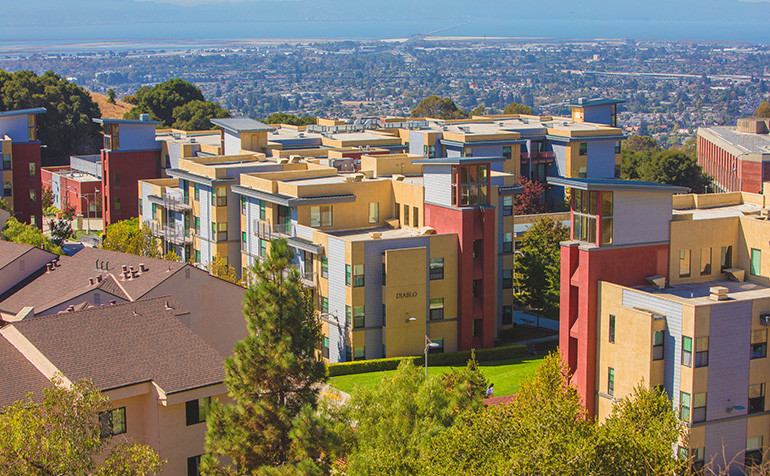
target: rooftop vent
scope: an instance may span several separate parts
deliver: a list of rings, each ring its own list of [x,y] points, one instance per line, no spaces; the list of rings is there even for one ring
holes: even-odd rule
[[[139,266],[141,272],[145,272],[149,270],[148,269],[144,263],[140,263]]]
[[[392,176],[392,180],[395,181],[400,182],[404,181],[405,177],[404,175],[399,174],[395,174]]]
[[[139,119],[141,121],[145,122],[150,121],[150,115],[145,113],[146,114],[140,114]]]
[[[728,300],[727,292],[728,294],[728,288],[723,286],[715,286],[709,288],[710,294],[709,299],[713,301],[723,301]]]
[[[380,232],[370,232],[369,235],[371,239],[376,240],[381,239],[382,235],[382,233]]]
[[[665,289],[666,281],[665,282],[665,277],[658,275],[653,275],[655,276],[651,276],[645,277],[645,281],[651,285],[656,287],[659,289]]]
[[[362,173],[357,173],[353,175],[353,181],[358,182],[362,181],[362,179],[366,176]]]

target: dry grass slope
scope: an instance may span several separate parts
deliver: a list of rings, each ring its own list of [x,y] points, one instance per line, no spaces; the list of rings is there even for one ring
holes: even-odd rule
[[[119,100],[114,104],[108,102],[108,96],[94,92],[90,92],[91,97],[94,102],[96,102],[100,110],[102,118],[111,119],[122,119],[124,114],[133,107],[131,104],[123,102]]]

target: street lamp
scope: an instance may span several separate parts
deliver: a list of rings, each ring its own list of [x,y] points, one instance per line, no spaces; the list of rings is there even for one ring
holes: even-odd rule
[[[428,352],[430,348],[438,348],[439,344],[431,341],[431,340],[426,334],[425,337],[425,343],[426,343],[424,351],[424,356],[425,376],[427,379],[428,373]]]
[[[345,340],[345,336],[342,332],[342,325],[339,319],[335,314],[328,312],[321,312],[319,316],[319,318],[324,318],[325,316],[328,320],[329,317],[333,318],[336,323],[341,336],[342,336],[343,344],[344,346]],[[328,359],[328,355],[325,357]]]

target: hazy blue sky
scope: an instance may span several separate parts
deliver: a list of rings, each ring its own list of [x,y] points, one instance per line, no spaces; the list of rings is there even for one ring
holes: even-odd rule
[[[533,32],[540,32],[539,36],[625,37],[650,38],[662,35],[672,38],[697,36],[702,29],[703,38],[716,35],[723,39],[745,40],[745,25],[757,26],[748,40],[770,42],[770,33],[765,39],[763,30],[770,20],[770,0],[754,1],[724,0],[647,0],[625,1],[595,0],[550,0],[543,2],[512,0],[184,0],[37,0],[21,1],[1,0],[4,17],[12,29],[4,33],[0,30],[0,40],[44,38],[94,38],[114,34],[119,37],[218,37],[226,34],[231,24],[233,37],[249,36],[250,31],[261,38],[259,23],[274,21],[308,21],[307,29],[288,31],[280,37],[313,37],[313,23],[335,21],[372,23],[371,37],[403,36],[404,32],[423,33],[468,22],[468,26],[447,31],[447,35],[533,36]],[[358,24],[346,35],[352,37],[367,36],[364,26]],[[692,23],[678,36],[678,22]],[[339,37],[346,36],[345,24],[338,25]],[[400,26],[388,35],[388,27],[399,22]],[[116,26],[113,31],[104,27]],[[183,25],[190,25],[185,33]]]

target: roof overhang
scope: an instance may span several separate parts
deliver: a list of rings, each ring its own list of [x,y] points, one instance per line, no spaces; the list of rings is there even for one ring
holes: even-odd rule
[[[652,182],[628,180],[614,179],[587,179],[555,177],[547,177],[547,183],[551,185],[557,185],[579,190],[592,191],[617,191],[640,192],[650,192],[676,194],[681,193],[689,193],[691,188],[663,184]]]
[[[224,177],[215,179],[191,173],[181,169],[168,169],[167,171],[168,175],[174,178],[179,178],[203,185],[212,186],[222,186],[231,185],[237,180],[233,177]]]
[[[429,165],[468,165],[481,164],[493,162],[502,162],[509,159],[502,157],[451,157],[449,158],[417,159],[410,161],[414,164]]]
[[[356,201],[356,196],[352,194],[329,195],[323,196],[301,197],[293,197],[281,194],[265,192],[237,185],[231,188],[233,192],[237,194],[254,198],[271,203],[289,207],[320,205],[339,203],[351,203]]]

